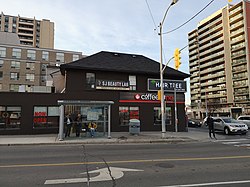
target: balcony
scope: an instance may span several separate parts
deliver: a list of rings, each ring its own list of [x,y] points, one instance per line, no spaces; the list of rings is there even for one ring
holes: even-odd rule
[[[199,68],[197,67],[193,68],[190,68],[190,74],[192,74],[198,72],[199,72]]]
[[[231,30],[238,29],[236,28],[243,27],[244,26],[244,22],[242,21],[238,22],[236,24],[232,24],[230,27]]]
[[[219,25],[218,25],[210,29],[210,32],[216,31],[217,30],[221,28],[222,28],[222,24],[221,24]]]
[[[249,95],[249,91],[247,90],[245,91],[235,91],[234,94],[236,96],[242,96],[247,95],[248,96]]]
[[[195,55],[191,57],[190,56],[189,61],[193,61],[193,60],[197,59],[197,56]]]
[[[231,23],[238,22],[238,21],[243,19],[243,14],[241,13],[237,15],[231,18],[230,18],[229,22]]]
[[[232,80],[235,81],[247,80],[249,78],[247,76],[241,75],[243,76],[238,76],[238,74],[234,74]],[[247,72],[246,71],[246,73],[247,73]]]
[[[197,78],[193,78],[195,79],[190,79],[190,83],[194,84],[195,83],[199,83],[199,80],[201,79]]]
[[[220,32],[217,32],[209,36],[202,40],[199,40],[200,44],[201,44],[214,39],[215,38],[222,37],[223,36],[223,32],[222,31],[218,31]]]
[[[198,62],[199,61],[195,61],[191,63],[189,63],[190,68],[191,67],[198,65],[199,65]]]
[[[245,88],[247,87],[248,89],[248,84],[244,84],[236,83],[234,81],[233,86],[234,89]]]
[[[26,19],[19,19],[19,24],[33,25],[34,25],[34,20]]]
[[[191,90],[191,95],[194,95],[199,94],[199,90],[195,89],[197,90]]]
[[[230,34],[231,39],[232,38],[237,36],[238,35],[243,35],[244,33],[244,29],[242,28],[239,29],[235,31],[232,31]]]
[[[189,51],[192,51],[198,48],[196,44],[196,43],[193,45],[189,46]]]
[[[245,45],[243,44],[237,44],[239,45],[235,45],[231,47],[232,54],[233,53],[236,51],[240,50],[241,49],[245,50]]]
[[[233,53],[231,56],[232,59],[238,58],[246,55],[246,52],[236,52],[238,53]]]
[[[219,58],[219,59],[211,61],[208,62],[201,65],[200,64],[200,69],[201,69],[212,66],[213,65],[214,65],[224,62],[224,58]]]
[[[241,11],[242,11],[242,6],[240,6],[236,8],[235,9],[230,11],[229,16],[231,17],[235,14]]]
[[[193,96],[192,95],[191,100],[195,101],[199,99],[199,96]]]
[[[189,52],[189,54],[190,56],[198,53],[198,50],[193,50]]]
[[[225,94],[208,94],[206,95],[202,95],[201,98],[203,100],[207,100],[209,104],[209,101],[210,103],[209,99],[221,98],[225,98],[228,96]]]
[[[190,89],[194,89],[199,88],[199,84],[195,84],[191,85],[190,83]]]
[[[197,32],[194,31],[193,33],[188,35],[188,38],[189,40],[195,38],[193,37],[197,37]]]
[[[225,83],[226,79],[225,78],[221,78],[221,79],[213,81],[202,83],[200,84],[202,87],[209,86],[217,85],[223,83]]]
[[[233,60],[232,62],[232,66],[237,66],[241,64],[245,64],[247,62],[246,58],[242,58],[242,59]]]
[[[219,49],[224,50],[224,45],[222,44],[218,45],[217,46],[204,51],[205,52],[200,53],[200,56],[203,56],[209,53],[213,53],[214,51]]]
[[[220,73],[213,74],[207,75],[209,76],[204,76],[200,78],[201,81],[214,79],[215,78],[220,77],[224,77],[225,76],[224,72],[218,72]]]
[[[216,57],[217,58],[220,56],[224,55],[224,51],[220,51],[222,52],[219,52],[215,54],[208,56],[204,58],[200,58],[200,63],[208,60]]]
[[[193,44],[197,42],[197,41],[196,37],[195,39],[193,39],[188,42],[190,46],[192,44]]]

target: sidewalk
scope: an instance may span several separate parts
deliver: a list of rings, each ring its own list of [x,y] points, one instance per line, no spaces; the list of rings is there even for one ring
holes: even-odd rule
[[[61,142],[58,138],[58,134],[34,135],[0,135],[0,146],[7,145],[37,145],[56,144],[60,145],[61,144],[97,144],[128,143],[158,143],[163,142],[168,143],[194,141],[209,141],[207,134],[204,132],[194,131],[190,128],[189,132],[166,132],[166,138],[162,139],[162,135],[161,132],[142,132],[138,135],[132,135],[127,132],[111,132],[111,138],[109,139],[106,137],[97,137],[93,138],[89,137],[74,137],[66,138]]]

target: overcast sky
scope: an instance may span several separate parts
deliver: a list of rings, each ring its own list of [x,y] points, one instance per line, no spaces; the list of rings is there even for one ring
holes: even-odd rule
[[[39,20],[44,19],[48,19],[55,24],[55,48],[65,50],[77,51],[81,52],[85,55],[90,55],[102,51],[113,51],[127,53],[140,54],[159,61],[160,57],[158,29],[158,25],[162,21],[165,11],[173,0],[70,0],[0,0],[1,10],[5,15],[9,15],[25,17],[34,17]],[[173,56],[174,48],[182,48],[188,44],[188,40],[187,36],[189,32],[196,28],[198,23],[210,15],[228,4],[228,0],[214,0],[206,9],[186,25],[175,31],[163,36],[165,62]],[[179,0],[178,3],[170,8],[163,26],[163,33],[174,29],[185,22],[192,17],[212,1],[210,0]],[[182,52],[182,63],[179,70],[189,74],[188,59],[188,48]],[[241,1],[239,0],[232,0],[232,5]],[[186,99],[189,103],[189,90],[186,95]],[[168,66],[173,67],[173,61]],[[148,4],[152,13],[149,11]]]

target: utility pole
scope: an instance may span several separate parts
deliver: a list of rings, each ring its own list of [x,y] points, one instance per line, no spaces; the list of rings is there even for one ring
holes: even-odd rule
[[[163,66],[163,51],[162,42],[163,44],[162,37],[162,28],[168,12],[171,6],[177,3],[178,0],[172,0],[171,4],[168,7],[165,12],[163,19],[160,23],[159,25],[160,33],[159,31],[160,39],[160,78],[161,90],[160,88],[161,96],[161,115],[162,131],[162,138],[164,139],[166,135],[165,117],[165,105],[164,96],[163,79],[163,73],[164,75]]]

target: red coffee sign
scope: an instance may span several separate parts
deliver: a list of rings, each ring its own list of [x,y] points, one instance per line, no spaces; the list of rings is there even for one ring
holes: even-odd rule
[[[158,97],[157,93],[126,93],[122,92],[121,94],[120,92],[120,102],[135,102],[152,103],[160,103],[159,99],[158,101]],[[170,103],[173,102],[174,102],[174,96],[171,92],[171,94],[165,94],[165,101]],[[179,103],[183,103],[184,101],[184,94],[180,94],[182,95],[177,95],[177,102]]]

